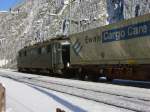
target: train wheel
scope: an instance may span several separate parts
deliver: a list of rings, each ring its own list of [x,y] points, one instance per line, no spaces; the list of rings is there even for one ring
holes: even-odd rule
[[[96,82],[99,80],[99,76],[97,75],[93,75],[95,74],[91,75],[88,75],[88,80]]]
[[[106,77],[106,80],[110,82],[114,81],[112,80],[114,79],[110,77]]]
[[[85,75],[83,74],[79,74],[78,77],[79,80],[85,80]]]
[[[80,73],[76,73],[76,78],[80,80],[85,80],[85,75]]]
[[[18,68],[18,72],[22,72],[22,69],[20,68]]]
[[[83,68],[79,68],[77,72],[76,73],[76,78],[80,80],[85,80],[85,75],[83,71]]]

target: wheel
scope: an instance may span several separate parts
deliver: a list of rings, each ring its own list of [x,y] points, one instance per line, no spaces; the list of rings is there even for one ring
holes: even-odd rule
[[[80,73],[77,73],[76,76],[77,79],[82,80],[84,81],[85,79],[85,75]]]
[[[106,80],[110,82],[114,81],[112,80],[114,79],[110,77],[106,77]]]
[[[85,75],[83,74],[79,74],[79,80],[85,80]]]
[[[76,74],[77,79],[81,80],[85,80],[85,75],[83,71],[83,68],[79,68]]]
[[[88,75],[88,80],[95,82],[97,82],[99,80],[99,76],[97,75],[93,75],[95,74],[91,75]]]
[[[20,68],[18,68],[18,72],[22,72],[22,69]]]

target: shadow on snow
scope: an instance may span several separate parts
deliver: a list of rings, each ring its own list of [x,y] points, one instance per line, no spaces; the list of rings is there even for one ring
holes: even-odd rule
[[[34,86],[29,86],[43,93],[52,98],[56,101],[63,105],[71,110],[75,112],[87,112],[87,111],[83,109],[78,106],[74,105],[63,99],[52,93],[48,92],[44,90]]]

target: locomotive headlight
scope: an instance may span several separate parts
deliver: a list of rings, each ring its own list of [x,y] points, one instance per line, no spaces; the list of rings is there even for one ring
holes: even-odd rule
[[[67,63],[67,67],[69,68],[70,67],[70,63],[68,61]]]

